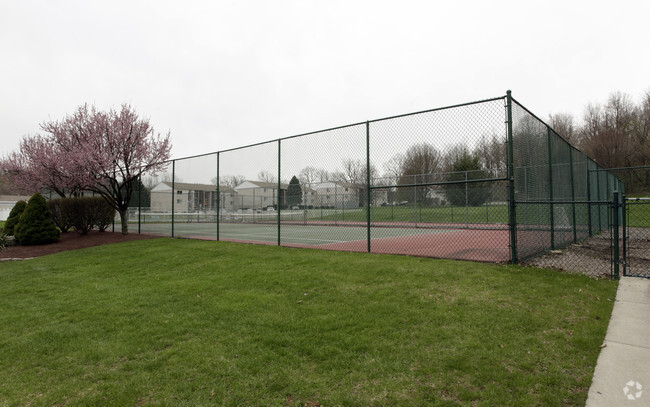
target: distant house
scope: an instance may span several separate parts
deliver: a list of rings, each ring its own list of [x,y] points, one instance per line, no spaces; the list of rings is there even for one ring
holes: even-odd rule
[[[313,185],[313,189],[316,193],[313,199],[315,207],[346,208],[357,208],[361,206],[365,203],[365,185],[361,185],[340,181],[329,181]]]
[[[288,184],[281,183],[279,192],[278,189],[278,182],[245,181],[233,188],[236,194],[234,206],[234,210],[242,209],[243,210],[250,209],[257,210],[275,206],[279,195],[280,201],[284,205]]]
[[[173,200],[174,211],[180,213],[207,212],[216,212],[217,208],[217,186],[210,184],[202,184],[177,182],[173,183],[174,190],[172,192],[172,182],[165,181],[158,184],[151,191],[151,211],[156,212],[171,212]],[[231,188],[227,186],[219,186],[219,192],[221,199],[219,205],[221,210],[231,211],[235,202],[235,191]]]
[[[29,196],[13,195],[0,195],[0,221],[3,221],[7,219],[11,211],[17,202],[20,200],[28,201],[30,197]]]

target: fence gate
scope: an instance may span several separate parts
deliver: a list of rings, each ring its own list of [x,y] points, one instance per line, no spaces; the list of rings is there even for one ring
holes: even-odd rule
[[[650,278],[650,198],[627,198],[624,200],[625,210],[623,232],[624,230],[622,254],[623,260],[623,266],[622,268],[624,276]]]

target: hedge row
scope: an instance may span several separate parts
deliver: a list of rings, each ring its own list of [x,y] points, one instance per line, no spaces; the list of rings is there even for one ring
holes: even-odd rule
[[[115,211],[102,197],[81,197],[77,198],[73,198],[53,199],[47,202],[52,215],[53,220],[62,232],[66,232],[73,228],[85,235],[92,229],[96,228],[100,231],[104,231],[107,227],[111,225],[115,216]]]

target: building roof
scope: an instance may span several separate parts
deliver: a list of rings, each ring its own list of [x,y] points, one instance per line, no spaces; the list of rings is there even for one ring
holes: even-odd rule
[[[180,182],[174,182],[174,188],[177,190],[207,191],[216,191],[216,185],[212,184],[186,183]],[[164,181],[155,186],[151,191],[160,191],[171,190],[172,182]],[[224,185],[220,185],[219,188],[220,192],[235,192],[231,187]],[[161,188],[161,184],[166,186],[169,188]]]
[[[236,186],[235,189],[252,188],[277,188],[279,183],[275,182],[271,182],[255,181],[247,180],[243,182],[243,183]],[[287,189],[289,185],[285,183],[281,183],[281,189]],[[248,185],[244,185],[248,183],[249,184],[253,184],[252,186]]]

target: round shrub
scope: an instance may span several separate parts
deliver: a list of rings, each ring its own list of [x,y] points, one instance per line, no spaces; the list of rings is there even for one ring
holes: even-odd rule
[[[51,214],[45,199],[42,195],[37,193],[30,198],[22,214],[18,223],[14,229],[14,234],[18,242],[23,245],[33,245],[53,243],[57,241],[60,233],[55,224],[51,219]]]
[[[24,200],[19,200],[14,206],[10,212],[5,224],[3,233],[8,236],[13,236],[15,227],[24,211],[27,204]]]

